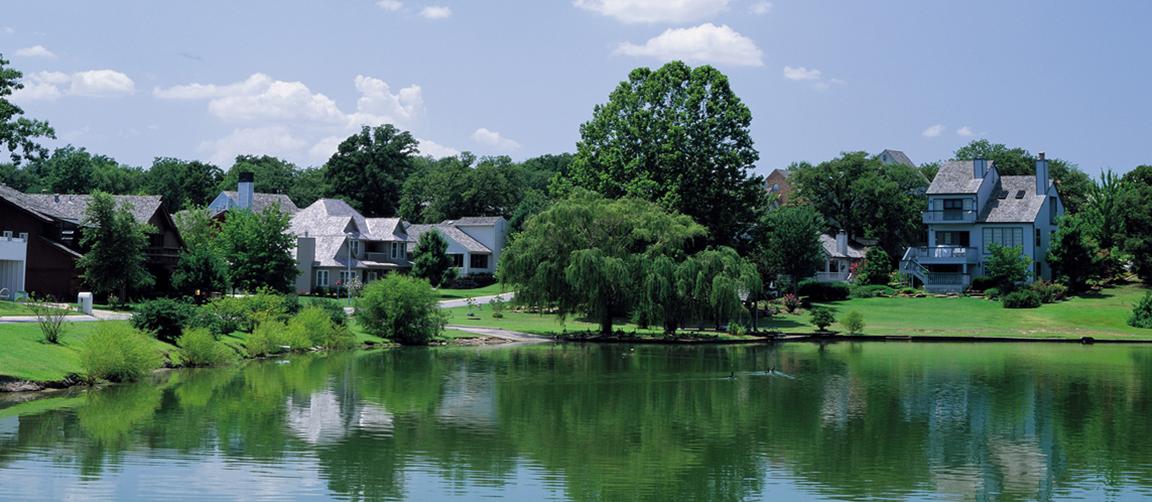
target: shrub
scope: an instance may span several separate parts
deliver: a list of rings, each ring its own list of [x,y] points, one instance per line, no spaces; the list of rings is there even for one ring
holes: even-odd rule
[[[991,299],[997,299],[1001,296],[1001,292],[999,288],[992,287],[994,288],[989,288],[984,291],[985,296]]]
[[[841,321],[841,323],[849,334],[856,335],[862,333],[865,326],[863,314],[857,311],[851,311],[846,314]]]
[[[733,336],[740,337],[747,335],[747,328],[742,324],[738,322],[730,322],[728,325],[728,333]]]
[[[90,378],[121,382],[136,380],[162,365],[162,355],[154,347],[146,334],[126,326],[104,324],[81,346],[80,355],[81,366]]]
[[[809,279],[800,282],[798,286],[798,291],[800,296],[807,296],[812,302],[824,302],[845,300],[849,297],[850,291],[848,283],[844,282],[825,282]]]
[[[1041,299],[1042,303],[1049,304],[1064,300],[1067,294],[1068,287],[1063,284],[1041,280],[1036,282],[1031,285],[1030,289],[1038,294]]]
[[[813,308],[810,313],[810,320],[812,324],[817,326],[820,331],[826,331],[827,327],[836,322],[834,314],[830,310],[823,308]]]
[[[169,299],[158,299],[145,302],[138,306],[131,318],[131,325],[138,330],[150,333],[158,339],[168,343],[174,343],[181,335],[184,329],[196,313],[195,307],[187,302]]]
[[[921,293],[922,291],[913,287],[905,287],[900,289],[900,293],[906,295],[915,295]]]
[[[491,311],[491,316],[498,319],[503,317],[503,313],[506,307],[505,303],[502,299],[497,297],[492,299],[492,300],[489,304]]]
[[[1139,301],[1134,305],[1132,313],[1128,320],[1128,324],[1134,327],[1141,328],[1152,329],[1152,292],[1149,292]]]
[[[1031,289],[1021,289],[1004,295],[1001,299],[1002,304],[1004,308],[1016,309],[1031,308],[1038,308],[1042,303],[1040,295]]]
[[[799,297],[794,294],[790,293],[785,295],[782,299],[783,304],[785,308],[788,313],[793,313],[800,307],[801,303]]]
[[[272,293],[268,290],[263,289],[252,295],[239,297],[227,296],[215,299],[199,309],[194,324],[198,327],[208,328],[217,336],[227,335],[236,331],[252,333],[260,322],[270,319],[283,321],[288,318],[292,303],[288,298]]]
[[[881,247],[873,247],[867,251],[864,261],[855,270],[855,279],[858,284],[865,285],[885,285],[888,283],[892,269],[890,257]]]
[[[439,335],[446,322],[446,315],[439,309],[437,295],[426,281],[397,274],[390,274],[384,278],[368,285],[358,300],[356,316],[369,334],[388,339],[407,345],[423,345]]]
[[[894,289],[885,285],[853,285],[850,289],[850,296],[853,298],[870,298],[882,296],[890,296],[894,295],[898,292]]]
[[[233,360],[233,353],[226,345],[218,341],[208,329],[202,328],[195,328],[186,331],[177,341],[177,345],[180,347],[179,354],[184,365],[191,367],[204,367],[225,365]]]
[[[34,314],[40,328],[44,342],[52,344],[59,344],[60,338],[64,331],[66,318],[71,308],[66,305],[62,308],[55,304],[51,303],[49,299],[44,297],[31,296],[22,303]]]
[[[334,324],[330,314],[323,307],[315,306],[309,306],[300,311],[295,317],[291,318],[287,324],[287,329],[289,333],[289,340],[308,339],[311,347],[322,347],[328,349],[344,349],[351,348],[354,344],[354,338],[346,326]]]
[[[996,280],[987,276],[977,276],[971,280],[969,289],[973,291],[986,291],[993,288],[998,288],[998,284]]]
[[[287,324],[278,320],[271,319],[260,322],[247,338],[245,345],[246,350],[251,357],[260,357],[285,352],[302,351],[311,348],[311,341],[309,337],[299,330],[290,330]]]

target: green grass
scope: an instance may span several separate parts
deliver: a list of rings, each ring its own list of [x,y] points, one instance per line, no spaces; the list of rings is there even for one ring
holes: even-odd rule
[[[495,328],[524,333],[548,336],[554,336],[566,333],[595,332],[599,331],[599,325],[577,316],[570,316],[562,322],[556,315],[516,312],[506,308],[502,318],[492,318],[490,307],[486,305],[479,305],[472,309],[474,316],[468,317],[469,307],[461,307],[445,309],[449,316],[448,325]],[[618,321],[613,326],[614,330],[636,335],[659,337],[663,336],[662,330],[656,326],[643,329],[632,323]],[[739,339],[724,333],[714,333],[710,331],[711,327],[706,327],[705,332],[709,335],[715,335],[724,340]],[[689,330],[681,330],[679,334],[686,334]],[[742,337],[750,340],[756,337]]]
[[[74,322],[67,324],[59,345],[44,343],[37,323],[0,324],[0,372],[0,376],[37,381],[52,381],[61,380],[71,373],[82,373],[79,354],[85,340],[103,325],[118,323],[126,325],[127,321]],[[176,347],[154,340],[157,349],[166,352],[174,351]]]
[[[12,301],[0,300],[0,316],[31,316],[35,314],[25,305]],[[68,315],[80,315],[80,312],[73,310],[68,313]],[[75,309],[76,305],[71,306]]]
[[[478,297],[498,295],[506,292],[501,284],[495,283],[490,285],[478,288],[468,289],[456,289],[442,288],[437,290],[438,295],[441,300],[445,300],[462,299],[472,297]]]
[[[1097,295],[1078,297],[1036,309],[1004,309],[999,302],[974,298],[879,298],[855,299],[825,304],[839,317],[850,311],[859,311],[864,317],[864,335],[883,336],[957,336],[1048,338],[1078,338],[1089,336],[1099,339],[1121,340],[1152,339],[1152,330],[1131,328],[1126,323],[1133,304],[1149,290],[1135,286],[1123,286],[1105,290]],[[596,324],[573,317],[562,323],[556,316],[506,311],[502,319],[494,319],[486,305],[473,308],[476,317],[467,317],[468,307],[448,309],[449,323],[455,325],[498,328],[527,333],[552,336],[568,331],[596,331]],[[770,320],[761,320],[760,328],[788,333],[811,333],[817,329],[809,323],[808,311],[801,311],[796,314],[781,314]],[[660,335],[657,329],[638,330],[634,324],[616,324],[615,329],[647,335]],[[837,322],[830,329],[844,331]]]

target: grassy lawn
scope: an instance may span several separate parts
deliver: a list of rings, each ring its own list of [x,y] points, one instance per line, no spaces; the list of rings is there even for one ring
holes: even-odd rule
[[[30,316],[34,313],[23,304],[11,301],[0,301],[0,316]],[[67,315],[81,315],[78,311],[73,310]],[[73,305],[71,306],[74,308],[77,306]]]
[[[494,284],[478,288],[468,289],[455,289],[443,288],[436,290],[441,300],[465,299],[463,298],[489,296],[501,294],[506,292],[500,283],[494,283]]]
[[[964,336],[1062,338],[1077,338],[1089,336],[1099,339],[1152,339],[1152,330],[1143,330],[1127,326],[1126,322],[1133,304],[1149,290],[1136,286],[1124,286],[1106,290],[1095,296],[1075,297],[1060,303],[1045,305],[1038,309],[1004,309],[999,302],[973,298],[880,298],[854,299],[826,304],[839,317],[850,311],[858,311],[863,314],[866,326],[863,334],[881,336]],[[564,332],[597,330],[597,325],[571,316],[563,323],[555,316],[506,311],[502,319],[492,318],[490,310],[484,305],[473,309],[475,317],[467,317],[468,307],[446,309],[450,316],[449,324],[498,328],[534,334],[555,335]],[[770,320],[761,320],[760,328],[790,333],[811,333],[816,329],[809,321],[808,311],[800,311],[796,314],[781,314]],[[630,332],[659,335],[656,329],[639,330],[632,324],[618,324],[615,328]],[[832,329],[843,330],[837,323]]]
[[[80,363],[79,352],[85,340],[103,326],[112,325],[127,325],[127,321],[101,321],[93,322],[70,323],[66,327],[59,345],[46,344],[41,341],[41,334],[37,323],[0,324],[0,367],[0,375],[20,379],[43,381],[63,380],[70,373],[83,373]],[[158,349],[168,352],[176,348],[158,341],[154,341]]]

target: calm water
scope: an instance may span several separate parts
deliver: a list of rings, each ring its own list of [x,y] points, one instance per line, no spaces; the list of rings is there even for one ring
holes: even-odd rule
[[[619,501],[718,500],[1147,500],[1152,494],[1152,347],[1115,346],[967,345],[875,343],[816,346],[689,348],[598,346],[550,346],[416,349],[296,359],[218,370],[174,372],[146,384],[116,387],[0,407],[0,498],[15,500],[293,499],[298,500],[598,500]]]

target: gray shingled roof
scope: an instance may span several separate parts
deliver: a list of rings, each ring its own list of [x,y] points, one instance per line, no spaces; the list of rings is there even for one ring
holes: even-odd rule
[[[288,195],[282,194],[253,193],[252,211],[258,213],[273,205],[278,204],[281,210],[291,215],[298,213],[301,209],[292,201]],[[234,202],[238,204],[239,196],[238,192],[234,191],[225,191],[224,194]]]
[[[449,224],[443,224],[431,225],[410,225],[407,229],[409,248],[414,248],[420,237],[424,233],[432,229],[439,231],[444,237],[454,240],[470,252],[475,253],[491,253],[491,250],[458,228]]]
[[[25,200],[29,201],[36,211],[53,218],[79,223],[84,220],[87,207],[91,200],[92,195],[82,195],[24,194]],[[131,211],[135,219],[141,223],[148,223],[159,208],[163,199],[159,196],[115,195],[112,197],[117,201],[118,207],[131,206]]]
[[[824,249],[825,253],[834,258],[861,259],[865,257],[865,251],[852,245],[852,243],[848,243],[846,255],[839,253],[835,237],[825,234],[820,234],[820,242]]]
[[[445,220],[440,224],[447,225],[472,226],[490,226],[495,225],[504,218],[497,216],[494,217],[465,217],[455,220]]]
[[[978,192],[984,179],[976,179],[973,174],[974,168],[973,161],[967,161],[948,161],[942,164],[928,189],[926,194],[973,194]],[[988,161],[988,170],[992,169],[992,161]]]
[[[893,158],[893,160],[897,163],[906,165],[912,167],[917,167],[903,151],[887,149],[880,153],[882,154],[887,153]]]
[[[315,238],[316,248],[316,260],[321,267],[347,267],[347,251],[340,252],[346,239],[345,231],[353,231],[361,240],[384,241],[406,241],[402,221],[397,218],[377,218],[367,219],[344,201],[336,199],[320,199],[311,205],[297,212],[290,222],[290,231],[295,235]],[[378,266],[393,267],[393,264],[382,263],[353,259],[353,266]]]
[[[1001,176],[999,185],[984,209],[979,221],[986,223],[1031,223],[1035,221],[1045,201],[1045,195],[1036,193],[1036,176]],[[1017,200],[1016,195],[1020,191],[1024,191],[1024,197]],[[998,198],[1001,192],[1007,192],[1003,199]]]

